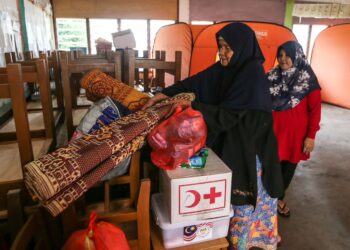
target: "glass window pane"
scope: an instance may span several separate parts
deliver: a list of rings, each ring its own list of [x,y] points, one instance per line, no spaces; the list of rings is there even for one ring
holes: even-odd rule
[[[315,40],[319,33],[326,28],[327,28],[327,25],[312,25],[311,36],[310,40],[309,53],[308,57],[309,59],[311,58],[311,54]]]
[[[136,48],[134,49],[138,50],[139,55],[142,55],[144,50],[147,50],[147,20],[136,20],[126,19],[122,19],[121,22],[121,31],[129,29],[133,32],[135,38],[136,44]]]
[[[307,49],[308,35],[309,29],[309,25],[301,24],[294,24],[292,30],[296,37],[298,41],[301,45],[303,49],[304,53],[306,53]]]
[[[96,45],[95,40],[99,38],[102,38],[110,42],[113,42],[113,41],[111,33],[118,32],[118,23],[117,19],[90,19],[90,30],[91,50],[91,54],[96,54]],[[112,50],[114,50],[114,48],[113,43],[112,44]]]
[[[83,50],[87,54],[87,40],[86,19],[75,19],[57,18],[56,21],[57,30],[58,48],[60,50],[72,50],[76,49]]]
[[[207,25],[214,24],[214,22],[212,21],[191,21],[191,24],[196,25]]]
[[[173,20],[151,20],[150,23],[150,40],[151,44],[150,45],[152,50],[154,42],[154,41],[156,34],[161,27],[164,26],[171,24],[173,24],[176,22]]]

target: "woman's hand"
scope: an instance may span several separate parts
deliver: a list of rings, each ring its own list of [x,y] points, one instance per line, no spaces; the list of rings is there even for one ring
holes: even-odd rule
[[[145,104],[141,109],[142,110],[144,110],[152,106],[156,103],[169,97],[161,93],[159,93],[157,94],[148,100]]]
[[[309,154],[313,151],[314,147],[315,144],[314,139],[313,139],[306,137],[304,141],[303,150],[303,151],[305,154]]]
[[[180,100],[173,102],[173,104],[170,111],[168,113],[165,117],[166,118],[170,117],[176,110],[180,110],[178,111],[184,110],[189,107],[191,106],[191,101],[187,100]]]

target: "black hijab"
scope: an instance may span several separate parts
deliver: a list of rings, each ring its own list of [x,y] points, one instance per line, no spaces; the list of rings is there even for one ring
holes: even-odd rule
[[[223,99],[229,95],[230,102],[226,103],[228,107],[236,109],[249,110],[271,111],[271,102],[269,92],[267,87],[268,83],[264,77],[257,77],[250,72],[242,69],[250,64],[263,68],[264,57],[258,43],[253,30],[243,23],[233,23],[224,27],[216,33],[217,44],[220,36],[227,42],[234,53],[227,67],[223,66],[223,80],[220,93]],[[261,72],[255,72],[258,74]]]
[[[177,83],[163,90],[164,94],[170,96],[183,92],[192,92],[197,96],[191,107],[202,112],[208,129],[207,144],[225,163],[232,171],[232,185],[231,202],[236,205],[251,204],[255,205],[258,193],[256,162],[257,155],[262,164],[263,174],[262,178],[264,186],[271,197],[281,197],[283,193],[283,184],[277,149],[277,142],[273,130],[273,123],[271,109],[271,102],[268,83],[263,66],[264,59],[254,33],[247,25],[240,23],[231,23],[224,27],[216,34],[216,38],[222,37],[229,45],[234,52],[229,65],[223,66],[218,62],[195,75]]]

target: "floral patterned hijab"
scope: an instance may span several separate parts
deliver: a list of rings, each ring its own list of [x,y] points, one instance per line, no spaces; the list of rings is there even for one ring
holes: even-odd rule
[[[284,111],[293,108],[299,104],[303,98],[313,91],[320,88],[317,78],[311,67],[308,63],[306,59],[301,46],[298,42],[292,41],[288,41],[280,46],[277,51],[277,58],[281,51],[284,50],[288,56],[292,59],[293,65],[290,69],[284,71],[278,66],[277,66],[268,72],[267,76],[270,83],[270,92],[272,99],[272,109],[275,111]]]

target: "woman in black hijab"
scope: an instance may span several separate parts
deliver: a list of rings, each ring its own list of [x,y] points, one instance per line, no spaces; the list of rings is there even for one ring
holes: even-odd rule
[[[211,148],[232,170],[232,183],[231,202],[234,206],[235,214],[231,221],[229,238],[233,249],[248,249],[254,246],[269,250],[277,246],[277,199],[271,199],[283,196],[283,184],[277,149],[277,145],[273,130],[271,99],[269,93],[269,87],[262,64],[264,59],[254,33],[248,26],[242,23],[231,23],[221,29],[216,35],[219,52],[220,61],[214,64],[203,71],[182,81],[178,82],[151,98],[144,108],[146,108],[163,99],[182,92],[192,92],[197,96],[194,102],[184,101],[174,104],[184,107],[191,106],[203,114],[208,130],[207,146]]]

